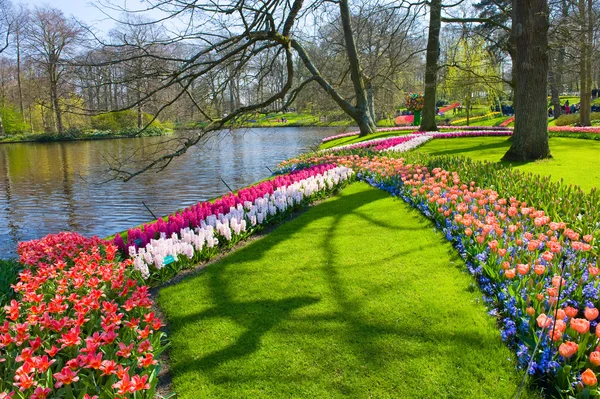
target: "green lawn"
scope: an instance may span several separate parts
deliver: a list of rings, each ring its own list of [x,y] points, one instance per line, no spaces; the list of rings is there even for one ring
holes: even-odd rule
[[[262,238],[209,266],[203,271],[175,285],[161,289],[158,302],[168,317],[171,338],[170,365],[175,390],[181,398],[507,398],[514,397],[522,375],[508,358],[514,357],[501,341],[493,318],[487,315],[471,277],[462,271],[464,266],[448,243],[434,229],[432,224],[402,202],[361,182],[348,187],[339,195],[311,209]],[[523,397],[538,397],[527,391]]]
[[[486,126],[496,126],[503,122],[509,118],[508,116],[501,116],[503,117],[494,118],[486,120],[473,123],[473,125]]]
[[[554,159],[513,165],[524,171],[545,175],[550,175],[555,179],[563,178],[568,183],[581,186],[584,190],[588,191],[593,187],[600,187],[600,142],[593,140],[562,138],[549,138],[551,151]],[[470,138],[434,139],[420,147],[418,151],[423,151],[433,155],[464,155],[476,160],[499,161],[511,145],[506,137],[472,137]]]

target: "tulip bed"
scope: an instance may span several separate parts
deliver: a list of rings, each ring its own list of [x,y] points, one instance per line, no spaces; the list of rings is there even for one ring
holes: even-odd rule
[[[321,164],[280,176],[222,197],[213,202],[203,202],[185,209],[155,222],[128,231],[126,245],[120,234],[115,235],[114,244],[132,258],[135,269],[139,271],[145,280],[164,281],[178,273],[181,269],[209,259],[224,249],[230,248],[238,242],[267,225],[280,221],[295,211],[313,201],[324,198],[340,188],[352,178],[352,171],[345,167],[337,167],[331,164]]]
[[[18,251],[24,270],[20,272],[17,283],[12,285],[16,298],[12,299],[13,292],[6,287],[4,301],[10,300],[0,311],[5,321],[0,327],[0,398],[37,398],[56,397],[92,399],[122,397],[153,398],[159,369],[157,358],[165,348],[161,331],[162,323],[153,312],[147,283],[171,277],[182,268],[207,259],[270,223],[277,222],[308,203],[325,197],[341,187],[353,177],[352,171],[345,167],[324,164],[281,176],[224,196],[213,202],[205,202],[128,232],[130,259],[119,261],[127,245],[118,233],[112,243],[95,238],[88,239],[74,233],[61,233],[29,242],[20,243]],[[6,274],[7,283],[12,280],[12,275]]]
[[[154,397],[159,367],[157,359],[165,348],[162,322],[154,315],[147,285],[170,279],[182,269],[207,260],[266,226],[283,220],[297,210],[336,191],[355,178],[399,197],[433,221],[466,262],[467,270],[477,280],[490,314],[496,318],[503,339],[515,352],[519,366],[527,371],[552,397],[600,397],[597,380],[600,370],[600,303],[598,299],[600,266],[597,262],[600,227],[596,210],[600,208],[600,195],[594,190],[589,193],[546,177],[533,176],[495,164],[472,161],[464,158],[436,157],[410,151],[433,139],[511,135],[512,130],[477,130],[418,133],[375,139],[306,155],[280,163],[274,178],[208,202],[202,202],[159,220],[129,230],[125,235],[117,234],[112,242],[65,232],[22,244],[18,249],[23,271],[4,299],[0,329],[0,397],[30,398],[63,397],[69,398]],[[130,259],[120,261],[121,255],[129,255]],[[597,134],[591,128],[584,134]]]
[[[575,138],[600,140],[600,126],[583,127],[563,126],[549,126],[548,130],[550,137],[570,137]],[[512,133],[513,128],[506,126],[460,126],[459,131],[456,126],[437,126],[441,133],[458,133],[468,131],[493,132],[508,132]],[[359,140],[359,131],[354,131],[325,137],[321,140],[321,144],[331,143],[322,147],[325,148],[332,148],[331,145],[337,145],[330,142],[344,138],[355,138],[353,145],[364,141]],[[385,128],[378,129],[376,135],[383,135],[388,136],[396,132],[411,132],[423,134],[424,133],[438,133],[436,132],[421,132],[413,126],[397,126],[399,127]]]
[[[0,326],[0,398],[109,398],[120,397],[153,398],[157,380],[158,364],[156,359],[164,349],[162,323],[154,314],[147,286],[143,285],[130,260],[120,261],[115,246],[97,238],[88,239],[73,233],[60,233],[38,240],[20,243],[18,250],[24,268],[14,289],[18,296],[4,307],[4,321]]]
[[[401,198],[433,220],[466,261],[468,271],[476,277],[492,316],[497,318],[504,339],[516,352],[519,364],[556,396],[598,396],[597,377],[600,367],[600,328],[596,329],[599,319],[598,305],[599,269],[596,264],[599,234],[597,213],[600,199],[595,192],[588,194],[560,183],[550,183],[548,178],[535,177],[493,165],[452,158],[431,158],[421,154],[408,154],[409,160],[380,156],[375,153],[340,155],[330,153],[322,156],[300,159],[302,166],[325,160],[352,168],[360,179]],[[280,165],[284,170],[290,167],[290,162]]]

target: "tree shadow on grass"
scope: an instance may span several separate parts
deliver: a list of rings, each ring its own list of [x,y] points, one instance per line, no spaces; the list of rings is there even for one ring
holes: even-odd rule
[[[451,148],[441,150],[433,151],[429,151],[428,153],[433,156],[448,155],[462,155],[473,152],[478,152],[484,150],[504,149],[508,150],[510,143],[506,141],[499,142],[491,143],[488,144],[478,145],[467,147],[456,147],[452,146]],[[452,139],[438,139],[441,140],[449,140],[450,144]]]
[[[339,223],[344,216],[352,213],[360,216],[370,223],[376,223],[380,228],[397,229],[396,225],[380,222],[356,210],[362,206],[378,200],[389,198],[387,193],[377,190],[367,190],[347,195],[343,195],[323,203],[312,209],[310,215],[303,215],[296,219],[281,226],[270,234],[203,270],[199,273],[209,280],[209,286],[214,306],[200,313],[189,314],[179,318],[171,318],[173,332],[180,328],[184,328],[189,323],[201,323],[205,320],[217,317],[227,318],[246,329],[236,342],[227,347],[185,364],[177,364],[172,370],[177,373],[182,368],[188,370],[192,368],[209,369],[217,367],[222,363],[249,355],[259,349],[262,336],[289,317],[294,310],[319,302],[319,297],[304,296],[290,297],[278,300],[265,300],[240,302],[233,299],[230,290],[228,278],[226,274],[230,266],[234,266],[238,259],[249,262],[265,257],[272,248],[288,240],[291,234],[297,233],[308,227],[318,219],[334,217],[333,225]],[[337,282],[332,284],[331,288],[341,307],[339,314],[342,318],[354,305],[344,300]],[[322,248],[327,252],[333,266],[335,260],[332,254],[334,248]],[[407,254],[412,251],[396,252],[384,261]],[[331,278],[331,268],[326,273]],[[325,240],[333,239],[329,234]]]
[[[469,157],[470,154],[482,151],[498,149],[508,150],[510,146],[510,141],[508,140],[497,142],[466,147],[457,147],[449,145],[450,148],[433,151],[427,151],[428,154],[434,156],[455,155]],[[540,161],[502,161],[500,158],[504,155],[503,153],[498,155],[498,159],[490,159],[487,161],[493,162],[507,168],[512,168],[525,165],[532,163],[538,162]],[[440,140],[455,140],[453,139],[437,139]]]
[[[416,231],[431,230],[431,221],[414,228],[403,223],[382,220],[375,216],[375,212],[359,208],[375,201],[390,198],[386,192],[377,190],[364,190],[341,196],[321,204],[295,220],[283,225],[269,235],[245,247],[207,268],[199,275],[190,278],[207,278],[213,306],[203,311],[170,318],[173,333],[177,334],[177,329],[184,329],[190,324],[201,324],[215,318],[225,318],[242,327],[244,331],[232,344],[197,358],[177,362],[172,369],[175,374],[203,373],[216,384],[228,384],[234,381],[247,382],[252,379],[260,380],[272,378],[262,370],[252,367],[234,375],[221,375],[210,372],[226,362],[246,357],[259,350],[264,335],[291,318],[302,326],[302,334],[313,334],[317,336],[334,333],[328,330],[331,322],[342,329],[339,335],[352,353],[372,370],[385,367],[386,349],[379,346],[378,339],[384,336],[392,335],[402,340],[444,344],[458,357],[463,356],[465,346],[479,350],[486,350],[483,335],[473,331],[457,334],[424,327],[416,327],[405,322],[394,324],[384,318],[381,323],[365,317],[364,303],[347,292],[349,288],[339,270],[344,267],[336,254],[336,240],[348,231],[338,230],[344,227],[342,220],[350,216],[361,219],[384,230],[400,230]],[[327,224],[327,229],[320,241],[320,252],[325,255],[325,260],[314,272],[320,272],[324,279],[328,300],[333,303],[333,310],[325,314],[293,315],[299,309],[316,304],[321,300],[321,296],[291,294],[285,298],[242,301],[235,299],[235,289],[231,287],[231,279],[237,276],[226,273],[240,262],[250,262],[267,256],[270,249],[290,239],[290,235],[300,232],[321,218],[333,218]],[[379,262],[386,262],[426,248],[422,245],[409,241],[407,250],[399,251],[397,243],[389,256],[377,258]],[[407,359],[429,356],[426,352],[409,351],[396,354]],[[340,382],[334,387],[342,394],[351,396],[353,387]],[[278,376],[279,381],[289,378],[292,384],[295,376]],[[383,230],[381,240],[387,239]],[[438,233],[439,241],[446,242]]]

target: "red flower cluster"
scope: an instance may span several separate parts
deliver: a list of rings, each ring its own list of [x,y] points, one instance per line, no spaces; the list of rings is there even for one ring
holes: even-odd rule
[[[21,261],[26,267],[13,287],[20,297],[5,307],[4,321],[0,321],[0,397],[44,398],[64,396],[98,398],[131,397],[134,392],[145,391],[150,398],[156,383],[157,357],[163,348],[160,329],[162,324],[150,309],[152,305],[147,286],[140,284],[129,260],[121,262],[115,259],[116,247],[97,238],[88,239],[74,233],[61,233],[38,240],[20,243],[18,251]]]

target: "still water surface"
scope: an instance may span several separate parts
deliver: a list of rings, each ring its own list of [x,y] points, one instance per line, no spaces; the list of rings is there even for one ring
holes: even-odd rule
[[[164,139],[160,137],[55,143],[21,143],[0,145],[0,258],[15,257],[17,243],[61,231],[75,231],[87,236],[95,235],[103,237],[153,219],[142,203],[143,200],[156,215],[164,215],[186,206],[221,195],[228,191],[221,178],[234,190],[250,184],[271,175],[267,167],[272,169],[278,162],[299,154],[317,144],[323,138],[341,130],[331,128],[273,128],[269,129],[247,129],[230,132],[211,139],[203,146],[193,148],[160,173],[145,173],[128,182],[114,181],[98,184],[106,179],[107,164],[105,160],[106,155],[126,154],[130,151]]]

